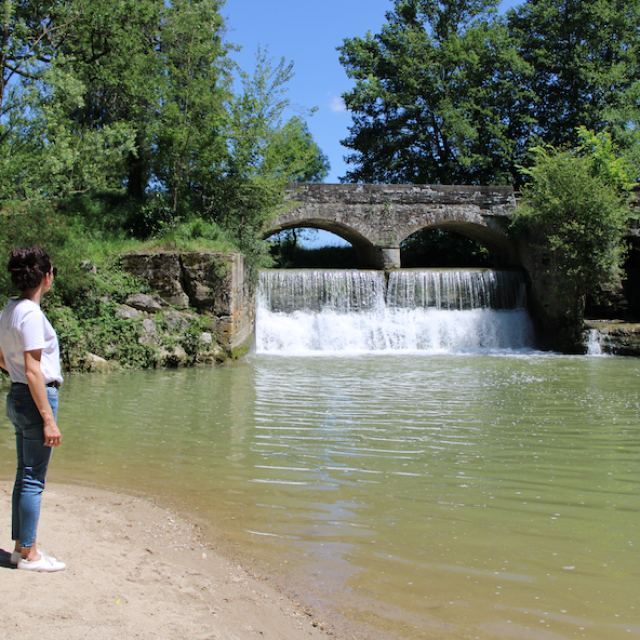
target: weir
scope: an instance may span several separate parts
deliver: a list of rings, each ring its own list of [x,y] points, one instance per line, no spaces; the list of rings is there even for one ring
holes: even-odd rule
[[[534,333],[527,309],[524,279],[520,272],[505,270],[400,270],[387,273],[373,270],[270,270],[261,272],[256,311],[256,352],[288,355],[418,353],[488,352],[499,350],[529,350],[534,348]]]

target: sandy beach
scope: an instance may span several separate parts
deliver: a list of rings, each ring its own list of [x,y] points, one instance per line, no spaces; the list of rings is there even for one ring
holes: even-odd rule
[[[266,580],[251,573],[245,568],[222,557],[211,544],[201,538],[197,528],[174,514],[142,498],[76,486],[50,483],[45,491],[39,533],[40,549],[68,563],[67,571],[46,574],[15,570],[10,564],[10,504],[12,484],[0,481],[0,517],[4,533],[0,543],[0,636],[5,640],[126,640],[141,638],[148,640],[322,640],[354,637],[338,635],[303,607],[281,593]]]

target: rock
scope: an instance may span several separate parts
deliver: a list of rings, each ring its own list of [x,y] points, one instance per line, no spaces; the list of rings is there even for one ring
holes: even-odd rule
[[[107,372],[115,370],[119,367],[94,354],[88,353],[80,362],[80,367],[83,371],[94,373]]]
[[[157,329],[154,321],[149,318],[145,318],[142,322],[140,326],[140,334],[138,338],[138,344],[152,344],[156,342],[157,333]]]
[[[213,344],[213,337],[211,333],[207,332],[203,332],[200,336],[200,340],[202,344],[209,346]]]
[[[211,348],[200,351],[197,355],[195,360],[195,364],[200,365],[206,365],[208,366],[226,362],[229,360],[229,354],[221,347],[214,342],[210,347]]]
[[[190,305],[196,309],[216,311],[216,306],[225,296],[229,282],[229,277],[233,271],[233,265],[236,258],[222,254],[190,252],[186,252],[181,255],[184,287],[189,297]]]
[[[167,303],[180,308],[191,306],[201,313],[205,313],[211,318],[210,327],[216,338],[225,348],[234,349],[249,342],[253,331],[255,311],[252,282],[246,276],[243,259],[240,254],[228,254],[192,252],[165,252],[154,254],[127,254],[122,256],[123,270],[147,281],[149,286],[160,293],[160,304]],[[177,316],[170,316],[166,324],[169,331],[173,331],[184,324]],[[157,307],[147,307],[128,299],[126,304],[144,311],[159,311]]]
[[[142,316],[142,312],[139,310],[127,305],[119,305],[116,309],[115,313],[118,318],[125,319],[134,319]]]
[[[195,317],[193,314],[176,311],[170,311],[163,316],[163,325],[168,331],[173,332],[178,331],[182,332],[187,328],[189,321]]]
[[[129,296],[126,301],[126,304],[138,310],[149,312],[153,312],[161,310],[163,307],[168,305],[158,294],[150,295],[139,293]]]
[[[80,267],[85,271],[92,274],[97,274],[97,268],[95,264],[88,260],[86,260],[81,262]]]
[[[175,345],[171,351],[164,347],[159,350],[159,356],[163,364],[168,367],[179,367],[188,365],[188,357],[186,351],[179,345]]]
[[[625,356],[640,357],[640,324],[621,321],[602,321],[593,320],[585,322],[584,344],[586,350],[593,353],[594,342],[600,349],[601,353]]]

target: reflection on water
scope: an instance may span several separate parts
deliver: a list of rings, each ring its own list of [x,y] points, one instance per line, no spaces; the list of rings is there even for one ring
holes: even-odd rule
[[[392,356],[312,359],[259,356],[236,367],[70,378],[63,391],[60,418],[66,442],[55,454],[51,480],[79,480],[150,493],[216,527],[224,536],[286,576],[304,585],[315,599],[354,620],[406,638],[567,638],[614,639],[640,636],[638,529],[640,506],[638,360],[610,358],[450,356]],[[0,427],[0,468],[3,478],[12,476],[13,441],[5,419]]]

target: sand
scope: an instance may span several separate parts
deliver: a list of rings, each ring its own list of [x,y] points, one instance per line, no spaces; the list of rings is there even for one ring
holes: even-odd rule
[[[0,517],[5,533],[0,541],[0,637],[4,640],[183,640],[323,640],[353,636],[339,635],[301,605],[287,597],[264,579],[222,556],[190,523],[145,499],[84,487],[49,483],[45,492],[39,531],[39,549],[68,563],[65,571],[47,574],[16,570],[10,566],[10,513],[11,483],[0,482]]]

